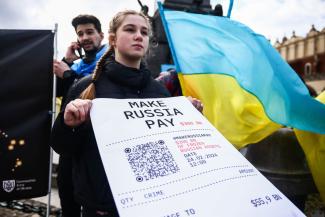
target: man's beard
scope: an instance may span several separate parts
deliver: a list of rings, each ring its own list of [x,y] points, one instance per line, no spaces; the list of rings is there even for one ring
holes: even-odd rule
[[[90,40],[85,40],[87,41],[83,41],[82,45],[81,45],[83,48],[87,57],[87,55],[92,55],[97,52],[100,46],[101,45],[95,46],[94,42]],[[85,46],[89,46],[90,44],[93,48],[89,50],[87,50],[86,51]]]
[[[96,55],[100,47],[101,46],[97,47],[94,46],[94,48],[90,50],[86,51],[85,49],[85,57],[83,59],[85,63],[91,63],[96,57]]]
[[[93,49],[90,50],[86,50],[84,49],[86,56],[91,56],[96,54],[100,46],[96,47],[94,45]]]

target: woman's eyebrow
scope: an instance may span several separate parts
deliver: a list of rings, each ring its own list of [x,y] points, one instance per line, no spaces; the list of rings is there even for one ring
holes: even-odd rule
[[[125,27],[136,27],[136,25],[134,24],[126,24],[122,27],[124,28]],[[148,29],[148,27],[146,26],[141,26],[141,29]]]
[[[133,24],[126,24],[122,27],[135,27],[135,25]]]

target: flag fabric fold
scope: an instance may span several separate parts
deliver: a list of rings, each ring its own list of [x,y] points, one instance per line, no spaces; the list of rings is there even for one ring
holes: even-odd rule
[[[282,126],[271,121],[266,115],[263,108],[256,97],[241,88],[233,77],[217,74],[198,74],[188,75],[178,74],[184,95],[192,96],[201,100],[204,106],[204,114],[215,127],[233,144],[238,148],[241,148],[250,143],[256,143],[277,130],[282,127]]]
[[[323,201],[325,201],[325,144],[325,134],[318,134],[299,130],[295,129],[294,131],[301,146],[304,151],[307,160],[316,185]],[[317,100],[325,104],[325,91],[317,97]]]

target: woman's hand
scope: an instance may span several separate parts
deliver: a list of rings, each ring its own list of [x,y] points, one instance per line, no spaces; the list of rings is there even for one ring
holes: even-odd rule
[[[84,99],[75,99],[67,104],[67,105],[64,112],[64,123],[69,126],[72,127],[76,127],[80,125],[90,118],[90,109],[92,105],[92,101],[87,99],[83,100]]]
[[[196,109],[202,113],[203,109],[203,105],[199,99],[193,98],[190,96],[187,97],[187,98],[192,104]]]

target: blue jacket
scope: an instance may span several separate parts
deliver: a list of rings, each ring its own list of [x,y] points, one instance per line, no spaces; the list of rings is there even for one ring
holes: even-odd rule
[[[101,48],[96,54],[95,60],[90,63],[85,63],[83,59],[80,59],[75,62],[71,67],[71,69],[75,71],[75,73],[79,76],[77,77],[82,77],[87,75],[92,74],[93,70],[95,69],[97,61],[101,58],[100,57],[108,50],[108,46],[107,44]]]

